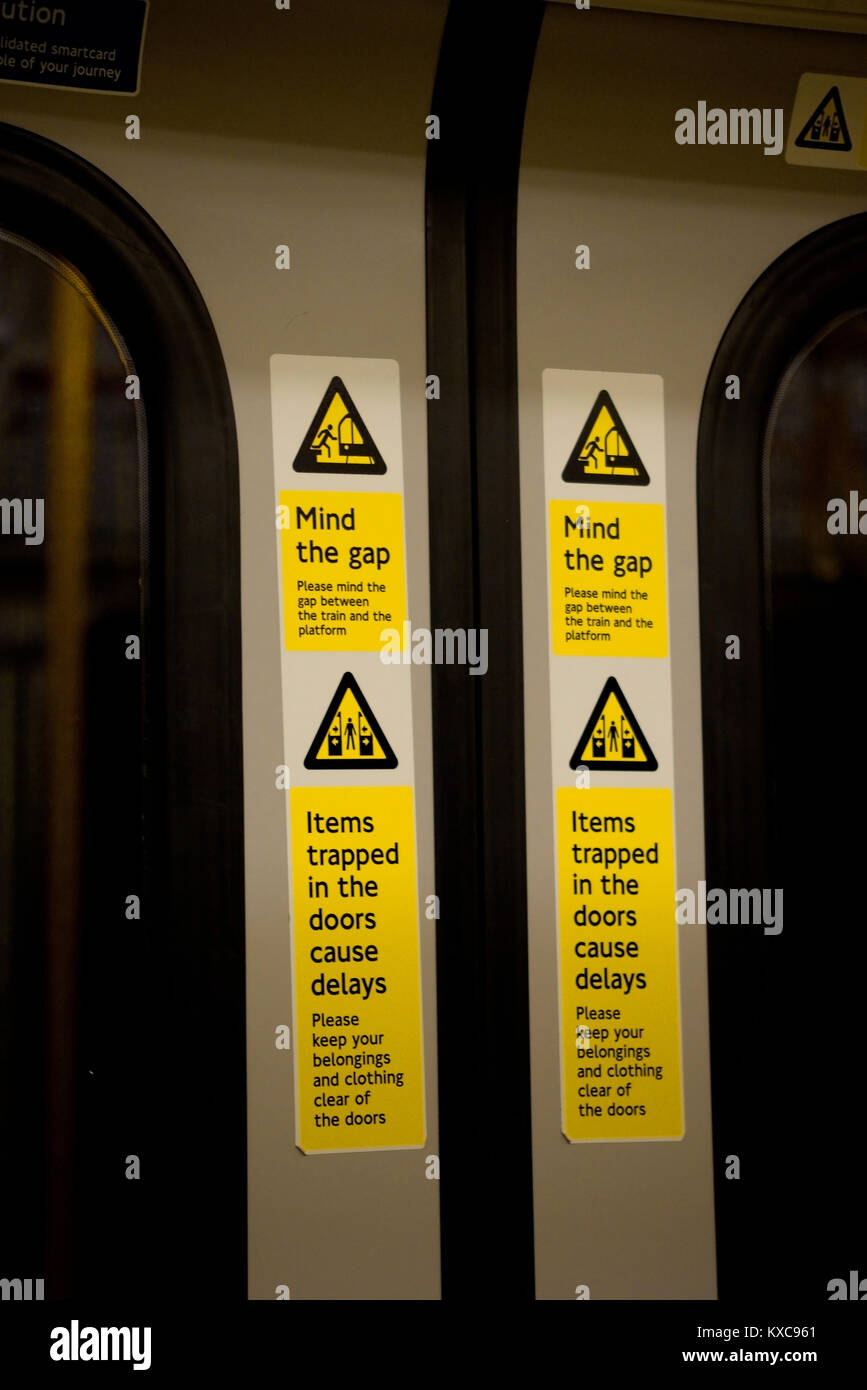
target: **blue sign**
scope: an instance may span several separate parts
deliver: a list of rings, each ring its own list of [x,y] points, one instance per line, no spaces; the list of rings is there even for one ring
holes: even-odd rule
[[[134,95],[139,91],[141,58],[148,0],[67,0],[61,4],[41,4],[36,0],[0,0],[0,81],[94,92],[112,92]]]

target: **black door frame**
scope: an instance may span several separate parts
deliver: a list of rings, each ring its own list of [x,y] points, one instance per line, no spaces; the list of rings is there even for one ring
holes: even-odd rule
[[[763,507],[766,434],[778,388],[795,359],[836,319],[867,306],[867,214],[857,214],[830,224],[803,238],[774,261],[749,290],[726,328],[713,361],[703,396],[698,439],[698,515],[706,864],[706,883],[717,888],[771,885],[767,679],[770,640]],[[743,1261],[757,1235],[749,1226],[754,1214],[736,1182],[725,1177],[726,1156],[741,1154],[750,1142],[740,1123],[738,1097],[729,1084],[732,1075],[750,1076],[748,1029],[735,1025],[741,972],[754,948],[735,932],[709,930],[708,943],[714,1174],[720,1297],[737,1297],[743,1293]],[[740,660],[725,659],[726,639],[733,634],[740,638]],[[733,375],[739,380],[740,399],[727,399],[726,382]]]
[[[518,429],[516,270],[517,193],[524,114],[544,4],[521,4],[497,30],[496,63],[478,61],[490,45],[490,13],[470,0],[452,0],[446,20],[430,110],[440,121],[440,137],[429,142],[426,180],[427,370],[440,378],[440,397],[428,405],[431,620],[434,626],[488,629],[488,674],[471,680],[464,667],[441,665],[432,667],[435,850],[441,914],[437,939],[438,1059],[441,1153],[442,1298],[476,1305],[481,1297],[533,1298],[534,1271],[526,883],[521,564]]]
[[[120,331],[140,377],[148,440],[143,660],[146,767],[143,772],[147,861],[140,922],[120,925],[142,933],[162,984],[153,1006],[159,1041],[153,1061],[154,1095],[160,1120],[156,1153],[142,1157],[142,1182],[154,1183],[152,1200],[166,1244],[152,1256],[155,1298],[246,1297],[246,1111],[241,696],[239,482],[234,418],[227,375],[216,334],[202,296],[177,251],[142,207],[97,168],[60,145],[14,126],[0,123],[0,173],[4,227],[74,266]],[[46,1297],[65,1292],[61,1273],[53,1291],[49,1278]]]

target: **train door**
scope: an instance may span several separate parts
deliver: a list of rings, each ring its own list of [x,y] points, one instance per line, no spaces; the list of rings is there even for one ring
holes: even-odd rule
[[[431,93],[446,5],[337,0],[246,7],[219,0],[208,6],[150,4],[138,85],[101,91],[9,82],[34,35],[3,32],[2,115],[16,138],[59,145],[88,189],[102,178],[108,212],[91,209],[91,240],[107,265],[126,257],[136,293],[104,298],[140,376],[156,499],[148,511],[150,545],[170,547],[155,580],[166,617],[145,655],[162,662],[156,708],[166,739],[147,769],[164,777],[156,824],[166,867],[160,908],[142,906],[154,967],[169,963],[150,1023],[160,1048],[142,1061],[160,1149],[163,1224],[199,1246],[195,1261],[157,1262],[143,1282],[268,1300],[438,1298],[440,1289],[436,940],[458,909],[434,876],[430,671],[405,633],[429,630],[426,411],[440,368],[425,359],[425,190]],[[97,26],[87,48],[111,49],[103,36],[135,6],[81,7],[75,22]],[[71,12],[38,10],[39,43],[70,43]],[[168,237],[188,269],[160,279],[159,260]],[[139,1188],[121,1172],[121,1193],[144,1192],[154,1168],[143,1154]],[[398,661],[380,661],[380,631],[397,633]],[[99,254],[78,267],[100,297]],[[355,879],[343,904],[334,853]],[[62,206],[46,222],[64,248]],[[474,687],[466,661],[451,668],[457,683]],[[171,340],[143,335],[156,316]],[[118,1136],[122,1159],[139,1149]],[[31,22],[4,12],[0,25]]]
[[[849,290],[829,299],[824,288],[845,236],[818,228],[864,210],[863,175],[825,151],[804,164],[787,159],[802,73],[847,74],[865,53],[861,37],[552,3],[546,6],[525,117],[518,210],[518,297],[527,835],[536,1297],[543,1299],[706,1299],[787,1288],[826,1302],[828,1280],[857,1266],[849,1208],[855,1203],[845,1139],[830,1139],[816,1179],[793,1159],[811,1100],[839,1136],[855,1083],[854,986],[841,982],[834,925],[857,910],[857,812],[843,810],[847,777],[859,778],[859,748],[837,761],[832,701],[856,683],[843,634],[854,627],[860,580],[858,536],[827,534],[825,501],[858,492],[857,444],[863,437],[859,257],[847,253],[838,271]],[[728,120],[753,108],[760,124],[740,138],[682,139],[689,122],[714,109]],[[706,894],[714,887],[769,893],[745,898],[751,925],[708,917]],[[784,290],[767,299],[761,271],[811,232],[817,256],[796,250]],[[798,789],[798,740],[812,706],[818,738],[804,758],[818,761],[815,790]],[[769,337],[785,336],[772,381],[762,378]],[[774,888],[794,903],[783,930],[774,936]],[[800,1008],[818,1024],[809,1044],[794,1041]],[[719,338],[741,299],[736,352]],[[820,864],[832,861],[847,885],[836,897]],[[740,659],[726,657],[726,640],[740,634]],[[700,564],[695,529],[697,486],[701,509]],[[786,808],[776,821],[762,787]]]
[[[0,848],[15,872],[1,887],[16,924],[0,941],[0,990],[25,982],[2,1045],[29,1063],[0,1096],[14,1123],[38,1125],[32,1091],[47,1072],[49,1168],[27,1167],[41,1143],[14,1152],[10,1176],[32,1203],[50,1173],[70,1175],[68,1098],[80,1116],[75,1222],[64,1228],[64,1184],[53,1190],[47,1297],[110,1286],[122,1254],[138,1292],[286,1300],[710,1300],[763,1279],[763,1211],[775,1225],[774,1278],[800,1270],[816,1298],[856,1260],[841,1233],[853,1180],[847,1158],[822,1159],[822,1182],[841,1181],[826,1244],[812,1205],[807,1257],[786,1222],[805,1205],[798,1171],[776,1184],[811,1087],[833,1123],[846,1121],[852,1072],[822,1060],[831,1033],[854,1049],[854,974],[814,951],[813,923],[826,909],[821,864],[858,855],[858,820],[843,804],[860,756],[846,641],[860,598],[863,305],[856,294],[863,173],[833,164],[844,127],[836,108],[804,118],[812,163],[789,164],[777,136],[805,71],[846,74],[866,57],[852,36],[566,3],[523,5],[491,36],[491,8],[443,0],[335,0],[250,7],[152,4],[140,88],[124,97],[0,82],[3,201],[0,261],[40,285],[0,305],[7,430],[23,470],[5,499],[2,567],[28,621],[4,625],[0,709],[6,758]],[[85,933],[87,1028],[63,988],[46,988],[26,928],[33,919],[67,950]],[[709,880],[758,904],[759,920],[706,937]],[[50,526],[67,493],[46,488],[46,547],[37,561],[35,500],[45,459],[64,480],[77,533]],[[39,664],[49,652],[79,702],[42,717]],[[69,399],[77,394],[108,429],[85,468]],[[781,1036],[816,1025],[805,1056],[777,1086]],[[810,710],[817,710],[815,807],[797,755]],[[144,803],[113,780],[119,742],[143,775]],[[747,138],[707,140],[707,111],[718,103]],[[761,278],[769,263],[818,232],[780,283]],[[13,1258],[36,1261],[42,1248],[21,1211]],[[55,804],[42,787],[52,750],[68,780]],[[82,892],[64,903],[60,870],[78,855]],[[804,900],[777,932],[776,888]],[[40,816],[58,856],[41,881]],[[136,637],[115,679],[117,641]],[[799,1013],[809,972],[822,984]],[[70,821],[84,805],[84,849]]]
[[[859,930],[862,892],[864,749],[856,727],[865,567],[861,506],[865,488],[867,325],[867,217],[862,214],[826,226],[787,249],[750,289],[721,340],[705,392],[699,443],[699,508],[708,885],[763,891],[761,934],[709,928],[712,1061],[715,1144],[740,1168],[740,1187],[717,1170],[717,1238],[722,1295],[776,1293],[781,1298],[850,1297],[850,1271],[859,1269],[864,1237],[859,1154],[849,1124],[861,1085],[858,1058],[865,947]],[[748,359],[738,410],[727,414],[725,382]],[[757,1259],[744,1263],[742,1252],[753,1244]]]
[[[195,284],[175,249],[135,201],[97,168],[58,144],[9,124],[0,127],[2,326],[2,699],[2,981],[3,1275],[18,1298],[23,1284],[47,1298],[178,1291],[185,1251],[206,1257],[215,1278],[238,1292],[244,1286],[244,1229],[240,1199],[244,1173],[243,972],[240,907],[242,883],[239,723],[237,465],[231,400],[213,327]],[[191,1193],[179,1179],[179,1159],[207,1136],[216,1151]],[[237,1198],[219,1229],[211,1215],[227,1190]],[[213,1027],[211,1067],[201,1074],[200,1037]]]

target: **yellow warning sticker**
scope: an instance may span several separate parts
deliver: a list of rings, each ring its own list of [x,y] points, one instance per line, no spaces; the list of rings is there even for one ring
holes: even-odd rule
[[[822,168],[829,171],[846,170],[864,170],[867,159],[867,78],[845,74],[805,73],[800,76],[789,123],[785,159],[790,164]]]
[[[559,789],[557,795],[559,934],[563,1133],[569,1141],[679,1139],[683,1134],[683,1114],[672,798],[670,789]]]
[[[570,762],[573,771],[582,765],[589,769],[612,770],[656,771],[658,763],[616,679],[609,677],[581,734]]]
[[[382,474],[387,471],[385,462],[341,378],[333,376],[295,458],[292,468],[298,472],[341,474]]]
[[[281,533],[284,639],[288,651],[349,652],[384,650],[384,629],[401,630],[406,617],[406,594],[402,496],[397,493],[281,490],[277,518]]]
[[[561,476],[565,482],[583,482],[641,486],[649,484],[649,474],[608,391],[603,389],[599,393]]]
[[[852,143],[838,85],[833,84],[811,113],[795,140],[796,146],[807,149],[813,148],[846,151],[852,150]]]
[[[411,787],[292,788],[290,800],[292,862],[297,1144],[306,1153],[423,1146],[425,1131],[418,911],[415,860],[413,795]]]
[[[366,768],[391,769],[397,767],[397,759],[357,682],[351,673],[346,673],[342,678],[305,757],[304,766],[309,769],[357,770]]]
[[[660,503],[608,503],[556,500],[550,501],[550,561],[553,653],[558,654],[665,657],[667,653],[667,614],[664,509]]]

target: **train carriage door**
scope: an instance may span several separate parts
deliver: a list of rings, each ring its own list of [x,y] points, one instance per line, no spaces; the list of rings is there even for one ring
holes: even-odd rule
[[[716,1151],[739,1158],[741,1177],[734,1183],[716,1168],[717,1238],[721,1296],[827,1299],[834,1283],[863,1261],[864,1223],[860,1156],[851,1138],[861,1105],[861,1027],[866,954],[863,930],[864,790],[867,748],[860,732],[862,642],[867,586],[867,444],[867,215],[857,215],[829,225],[792,246],[751,288],[725,332],[706,386],[699,443],[699,502],[707,881],[727,892],[729,906],[761,888],[762,928],[708,927],[713,1107]],[[724,382],[740,370],[741,400],[726,400]]]
[[[535,1288],[539,1300],[708,1300],[793,1293],[823,1304],[829,1281],[859,1267],[853,1158],[846,1137],[855,1105],[858,983],[863,972],[857,875],[861,834],[857,683],[863,446],[864,172],[838,150],[788,158],[818,99],[837,81],[858,132],[864,120],[843,78],[816,78],[817,97],[799,117],[802,75],[845,73],[866,56],[863,36],[823,31],[824,13],[800,30],[742,22],[751,6],[639,5],[593,1],[587,12],[567,3],[546,4],[526,107],[518,200],[517,285],[524,723]],[[829,533],[827,503],[846,500],[847,534]],[[715,888],[724,889],[738,916],[718,920]],[[699,122],[697,139],[682,139],[687,120]],[[778,274],[761,274],[789,246]]]
[[[167,237],[120,186],[63,146],[7,124],[0,125],[0,815],[0,1183],[4,1191],[2,1275],[43,1279],[46,1298],[189,1294],[188,1268],[199,1260],[226,1292],[244,1293],[244,1043],[237,465],[232,404],[216,334],[194,281]],[[209,1155],[191,1183],[180,1176],[184,1163],[206,1143]]]

